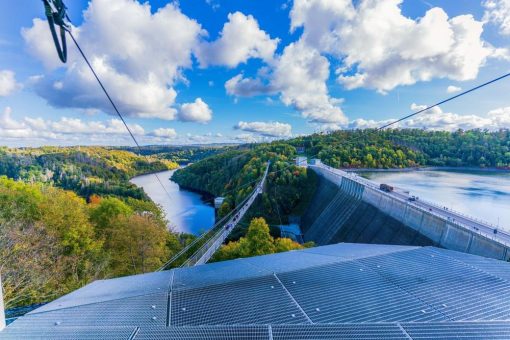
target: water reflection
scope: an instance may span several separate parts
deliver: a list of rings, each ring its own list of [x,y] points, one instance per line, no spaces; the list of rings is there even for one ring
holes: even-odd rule
[[[170,178],[175,170],[159,172],[158,175],[169,195],[166,194],[154,175],[144,175],[133,178],[131,182],[140,187],[142,187],[152,200],[161,205],[165,212],[167,218],[176,229],[181,232],[196,234],[208,229],[214,224],[214,210],[212,206],[204,203],[200,195],[192,192],[180,189],[178,184],[170,180]]]
[[[463,213],[488,222],[510,231],[510,172],[494,172],[472,171],[467,172],[453,171],[414,171],[412,172],[367,172],[362,175],[377,182],[386,183],[409,190],[411,194],[436,203],[446,206]]]

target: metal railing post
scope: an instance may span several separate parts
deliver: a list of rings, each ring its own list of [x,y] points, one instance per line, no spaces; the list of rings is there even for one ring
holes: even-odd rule
[[[0,272],[0,331],[2,331],[6,326],[5,312],[3,296],[3,287],[2,283],[1,274]]]

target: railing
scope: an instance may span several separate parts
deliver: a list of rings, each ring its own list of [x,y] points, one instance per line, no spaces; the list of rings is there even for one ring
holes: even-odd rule
[[[493,240],[505,245],[506,246],[510,246],[510,233],[500,230],[495,226],[490,223],[459,212],[451,209],[444,210],[444,212],[459,216],[464,219],[479,226],[472,226],[454,219],[452,219],[445,215],[433,210],[428,210],[418,204],[401,197],[384,192],[381,192],[401,202],[427,212],[427,213],[431,214],[459,227]],[[318,164],[313,166],[327,171],[337,177],[344,177],[348,178],[373,189],[378,190],[379,184],[363,178],[355,174],[353,175],[340,169],[336,169],[324,164]],[[439,204],[420,199],[419,202],[432,207],[443,210],[445,208]],[[479,227],[495,230],[497,229],[497,234],[482,231]]]
[[[205,243],[192,255],[183,263],[182,267],[198,265],[207,263],[213,255],[220,247],[251,206],[257,197],[261,192],[267,176],[270,164],[268,163],[265,172],[260,182],[253,191],[251,195],[244,201],[229,220]]]

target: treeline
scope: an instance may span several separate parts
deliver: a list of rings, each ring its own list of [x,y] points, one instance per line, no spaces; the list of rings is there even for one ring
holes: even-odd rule
[[[475,130],[450,132],[440,131],[429,131],[417,129],[391,129],[379,131],[369,129],[365,130],[351,130],[337,131],[327,134],[316,134],[287,141],[292,146],[305,148],[306,155],[321,159],[325,163],[338,168],[398,168],[422,166],[457,166],[510,168],[510,130],[502,130],[494,132],[483,130]]]
[[[317,134],[264,144],[250,145],[213,156],[176,172],[173,179],[182,186],[196,190],[209,192],[215,196],[224,196],[226,200],[220,211],[220,215],[226,214],[239,204],[253,189],[254,185],[262,175],[266,162],[271,160],[271,167],[266,190],[262,197],[248,213],[248,218],[263,216],[270,225],[286,224],[295,215],[301,215],[314,191],[316,179],[313,172],[294,165],[294,159],[298,155],[321,159],[326,164],[339,168],[401,168],[425,166],[457,166],[510,168],[510,133],[507,129],[495,132],[479,130],[448,132],[411,129],[391,129],[379,131],[368,129],[366,130],[346,130],[323,134]],[[246,222],[242,231],[235,229],[233,240],[246,234]]]
[[[41,302],[48,301],[78,288],[92,280],[152,271],[160,266],[181,248],[179,236],[167,229],[166,222],[158,206],[150,201],[143,201],[128,197],[123,198],[91,196],[89,204],[73,192],[40,183],[25,183],[0,176],[0,270],[3,282],[4,296],[7,308]]]
[[[139,149],[134,147],[117,148],[121,150],[126,150],[138,154],[151,156],[156,154],[159,159],[164,159],[176,163],[184,165],[198,161],[204,158],[209,157],[221,153],[230,148],[236,148],[227,146],[219,145],[195,146],[175,146],[153,145],[148,146],[143,146]]]
[[[0,175],[4,175],[10,178],[31,183],[43,182],[76,192],[80,196],[87,198],[94,194],[103,196],[111,195],[141,199],[147,199],[143,191],[128,181],[136,175],[176,168],[180,165],[176,163],[156,156],[143,157],[128,151],[110,149],[101,147],[42,147],[40,148],[20,148],[14,149],[0,148]]]

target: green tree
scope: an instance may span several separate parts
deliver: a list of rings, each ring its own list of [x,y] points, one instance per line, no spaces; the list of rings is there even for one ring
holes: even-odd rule
[[[100,200],[99,204],[91,208],[90,214],[90,218],[97,228],[99,233],[102,233],[105,229],[109,227],[113,221],[115,219],[120,215],[124,216],[128,216],[132,214],[133,210],[125,203],[119,199],[114,197],[108,197]]]
[[[114,276],[148,272],[156,269],[160,266],[169,258],[170,254],[167,245],[169,236],[168,232],[159,225],[149,216],[142,216],[135,214],[129,216],[119,215],[112,223],[108,230],[107,248],[111,257],[110,270],[110,275]]]
[[[274,253],[275,251],[274,239],[269,232],[269,227],[266,222],[263,218],[254,218],[251,222],[249,226],[248,231],[246,235],[246,242],[241,243],[240,250],[241,255],[246,256],[252,256],[268,254]]]
[[[237,241],[229,242],[228,244],[224,245],[217,251],[212,260],[217,261],[229,260],[242,257],[248,257],[275,253],[292,250],[302,249],[313,246],[313,243],[309,243],[302,245],[287,238],[278,238],[274,239],[269,232],[269,227],[263,218],[255,218],[251,220],[246,237],[242,237]]]

